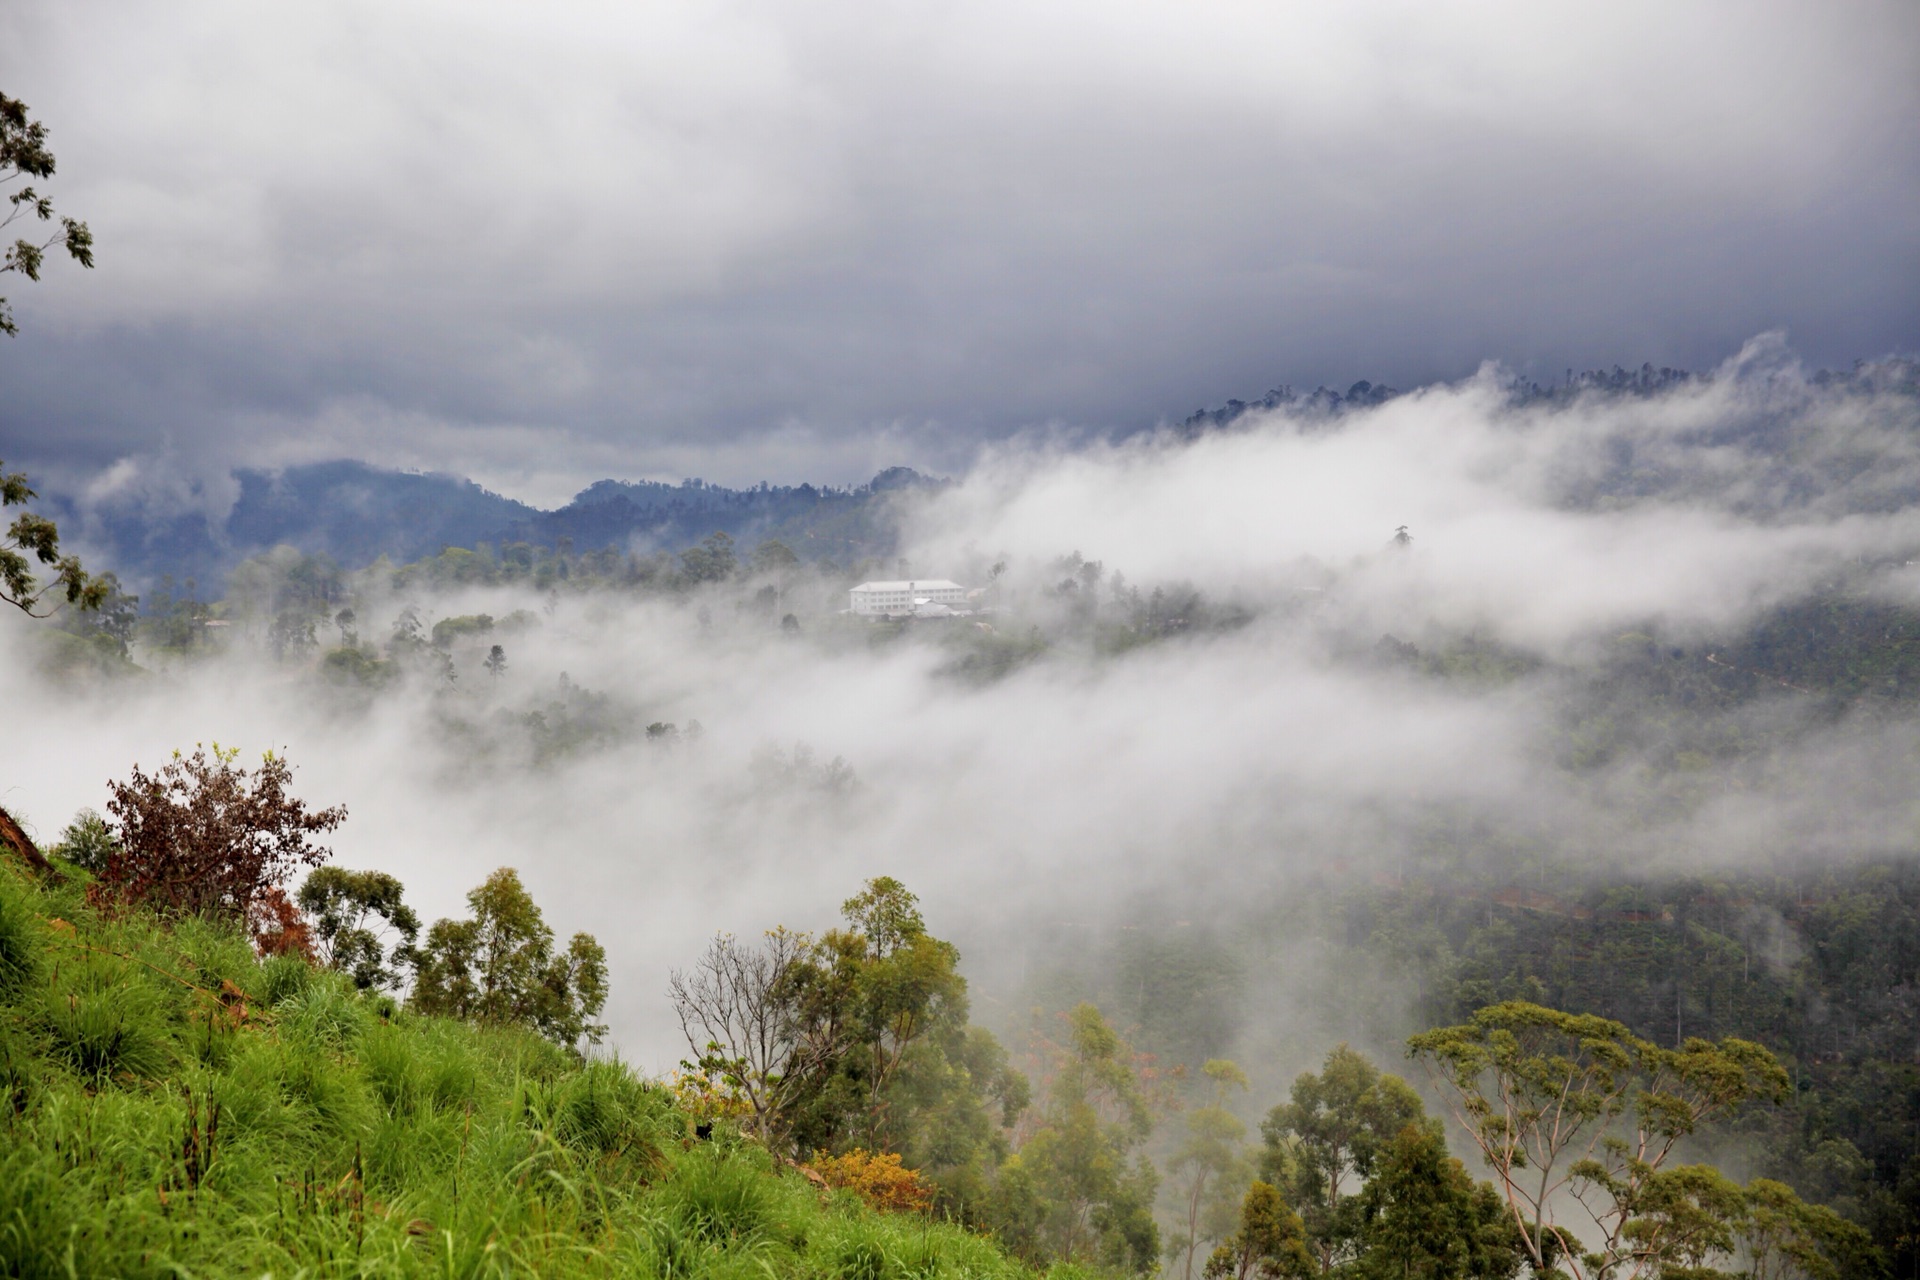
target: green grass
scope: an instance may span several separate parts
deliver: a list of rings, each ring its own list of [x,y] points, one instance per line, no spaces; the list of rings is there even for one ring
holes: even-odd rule
[[[417,1017],[296,960],[257,961],[241,935],[192,920],[169,929],[140,912],[110,920],[89,909],[77,884],[43,887],[0,863],[0,1277],[503,1277],[644,1276],[901,1280],[1029,1275],[991,1241],[922,1217],[877,1214],[844,1193],[830,1198],[735,1133],[697,1143],[670,1093],[614,1061],[582,1061],[529,1033]]]

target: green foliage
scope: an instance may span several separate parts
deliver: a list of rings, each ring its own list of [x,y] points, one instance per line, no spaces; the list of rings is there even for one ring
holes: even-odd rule
[[[1247,977],[1243,960],[1205,928],[1184,927],[1167,934],[1128,933],[1121,939],[1113,997],[1116,1016],[1139,1029],[1139,1036],[1162,1058],[1195,1069],[1230,1049],[1246,1013]]]
[[[1747,1186],[1732,1214],[1732,1231],[1752,1265],[1752,1280],[1784,1280],[1797,1274],[1809,1280],[1839,1280],[1882,1273],[1884,1264],[1865,1229],[1823,1206],[1807,1204],[1785,1184],[1757,1178]]]
[[[324,679],[335,685],[377,688],[389,682],[397,673],[397,665],[391,661],[382,659],[357,647],[341,647],[331,649],[322,657],[321,674]]]
[[[110,589],[106,580],[87,574],[77,556],[60,554],[58,528],[50,518],[22,511],[0,535],[0,600],[34,617],[46,617],[62,602],[86,611],[100,607]],[[23,472],[7,473],[0,462],[0,507],[21,506],[37,496]],[[10,143],[10,110],[20,105],[0,94],[0,176],[6,172],[5,149]],[[0,298],[0,332],[12,332],[4,298]],[[34,572],[35,563],[53,568],[52,579],[43,583]],[[2,271],[14,269],[11,249]],[[50,595],[57,597],[46,610],[40,608]]]
[[[1424,1120],[1424,1108],[1417,1094],[1401,1078],[1383,1073],[1366,1057],[1342,1043],[1329,1053],[1320,1074],[1302,1073],[1293,1084],[1289,1101],[1274,1107],[1261,1127],[1266,1144],[1261,1161],[1262,1177],[1283,1189],[1302,1214],[1306,1236],[1319,1267],[1327,1270],[1354,1260],[1364,1248],[1362,1206],[1356,1195],[1360,1181],[1372,1178],[1381,1152],[1407,1126]]]
[[[1699,1243],[1692,1187],[1680,1189],[1681,1174],[1665,1167],[1675,1148],[1705,1121],[1731,1112],[1750,1100],[1777,1100],[1785,1095],[1788,1076],[1769,1051],[1748,1041],[1691,1039],[1672,1051],[1641,1039],[1617,1022],[1510,1000],[1478,1011],[1468,1024],[1431,1030],[1408,1041],[1412,1054],[1426,1064],[1461,1124],[1479,1148],[1514,1215],[1531,1266],[1544,1271],[1562,1257],[1580,1257],[1602,1272],[1628,1257],[1649,1257],[1681,1266],[1712,1245]],[[1556,1215],[1563,1194],[1578,1197],[1599,1233],[1591,1243],[1561,1224]],[[1650,1205],[1679,1224],[1648,1236]]]
[[[125,592],[114,572],[104,572],[95,579],[100,589],[98,601],[93,607],[65,611],[56,623],[58,629],[79,639],[97,654],[102,662],[123,665],[128,661],[139,618],[139,597]]]
[[[799,568],[799,558],[786,544],[777,540],[766,540],[756,546],[749,560],[750,569],[757,575],[788,575]]]
[[[456,641],[490,634],[494,627],[494,618],[487,614],[478,614],[445,618],[435,622],[431,628],[430,641],[434,647],[443,649],[451,647]]]
[[[1237,1229],[1212,1254],[1205,1269],[1206,1280],[1251,1280],[1256,1276],[1266,1280],[1304,1280],[1321,1272],[1308,1248],[1302,1222],[1273,1185],[1256,1181],[1250,1186],[1242,1202]]]
[[[1153,1268],[1160,1254],[1159,1233],[1151,1212],[1159,1181],[1151,1162],[1136,1153],[1153,1129],[1153,1110],[1137,1076],[1133,1051],[1092,1004],[1082,1004],[1067,1015],[1068,1038],[1061,1050],[1037,1127],[1011,1158],[1002,1175],[1002,1216],[1012,1237],[1034,1254],[1140,1272]]]
[[[1356,1273],[1370,1280],[1508,1280],[1518,1274],[1523,1262],[1518,1231],[1499,1196],[1489,1184],[1473,1182],[1460,1161],[1449,1156],[1440,1123],[1429,1121],[1406,1125],[1375,1153],[1373,1172],[1360,1196],[1362,1246]]]
[[[30,119],[25,103],[0,93],[0,185],[8,185],[22,178],[43,179],[53,176],[56,160],[47,145],[47,130],[44,123]],[[46,239],[18,237],[0,257],[0,274],[16,272],[33,281],[38,281],[47,250],[58,247],[85,269],[93,266],[93,240],[86,223],[61,215],[57,232]],[[0,221],[2,230],[24,216],[46,224],[55,218],[52,201],[30,185],[22,185],[7,195],[7,213]],[[15,335],[18,331],[6,299],[0,296],[0,334]]]
[[[119,842],[112,829],[101,815],[91,809],[81,809],[62,833],[60,839],[48,852],[90,873],[98,875],[105,871],[110,861],[119,850]]]
[[[681,553],[680,557],[685,577],[691,584],[722,582],[732,577],[738,568],[738,561],[733,549],[733,538],[724,532],[715,532],[703,540],[700,544]]]
[[[880,876],[842,906],[848,927],[816,937],[786,929],[773,930],[755,947],[722,934],[690,969],[673,973],[668,989],[694,1057],[683,1064],[721,1106],[744,1112],[758,1139],[784,1154],[859,1150],[896,1153],[933,1185],[936,1209],[973,1225],[1000,1223],[998,1173],[1008,1151],[1008,1131],[1028,1105],[1028,1084],[991,1033],[967,1024],[968,1005],[955,947],[928,934],[914,896],[899,881]]]
[[[671,1094],[612,1061],[583,1062],[523,1027],[455,1022],[396,1011],[388,1000],[289,956],[256,961],[242,933],[195,920],[171,926],[138,909],[103,918],[71,888],[39,886],[0,868],[0,940],[21,929],[41,954],[30,976],[0,993],[0,1275],[24,1277],[234,1275],[550,1278],[668,1275],[684,1280],[776,1274],[907,1280],[948,1275],[1010,1280],[1027,1272],[985,1239],[922,1217],[880,1215],[846,1196],[828,1197],[725,1128],[699,1143]]]
[[[685,1065],[752,1115],[756,1134],[782,1152],[840,1151],[854,1146],[907,1153],[943,1187],[956,1211],[980,1185],[1001,1141],[1000,1131],[1025,1104],[1025,1083],[989,1034],[967,1027],[968,1002],[956,947],[928,934],[914,896],[897,880],[880,876],[842,906],[849,927],[815,937],[785,929],[772,930],[759,947],[745,947],[729,936],[718,937],[692,969],[673,973],[668,989],[694,1057]]]
[[[1904,859],[1790,873],[1617,879],[1564,873],[1533,880],[1524,896],[1451,865],[1442,884],[1411,881],[1398,889],[1355,895],[1343,909],[1367,919],[1364,949],[1377,961],[1415,974],[1424,987],[1423,1016],[1430,1023],[1460,1021],[1479,1007],[1514,997],[1615,1018],[1644,1038],[1672,1044],[1685,1035],[1740,1037],[1777,1048],[1792,1080],[1789,1106],[1748,1112],[1710,1137],[1717,1146],[1747,1145],[1753,1170],[1868,1225],[1901,1272],[1920,1266],[1920,1157],[1910,1138],[1920,1126],[1920,1067],[1910,1062],[1910,1046],[1920,1034],[1920,1005],[1907,996],[1920,969],[1920,867]]]
[[[419,1012],[492,1024],[529,1026],[559,1044],[573,1046],[582,1039],[596,1044],[607,1028],[592,1021],[605,1005],[607,977],[604,950],[590,934],[576,933],[564,951],[554,950],[554,935],[512,868],[501,868],[467,896],[474,918],[458,921],[443,919],[433,925],[424,944],[410,953],[416,976],[410,1002]]]
[[[403,901],[403,886],[394,876],[374,871],[353,871],[325,865],[312,871],[297,894],[297,904],[312,920],[311,928],[320,960],[332,968],[349,973],[358,988],[397,988],[403,981],[399,966],[408,958],[419,931],[418,917]],[[370,918],[381,922],[379,932],[369,926]],[[390,943],[383,936],[391,931],[398,939]]]
[[[0,874],[0,1002],[10,1002],[18,998],[34,981],[38,974],[43,945],[41,920],[33,909],[28,895],[12,875]]]
[[[186,579],[183,591],[176,591],[173,576],[167,573],[153,591],[148,613],[137,628],[138,636],[155,651],[172,656],[188,655],[205,650],[210,644],[209,623],[214,620],[212,605],[199,598],[197,584],[192,578]]]
[[[1240,1190],[1252,1180],[1253,1165],[1245,1149],[1246,1126],[1227,1106],[1229,1090],[1246,1090],[1250,1085],[1242,1068],[1227,1059],[1213,1059],[1203,1065],[1202,1074],[1215,1088],[1210,1105],[1198,1107],[1187,1114],[1185,1139],[1167,1161],[1179,1224],[1167,1241],[1168,1258],[1180,1260],[1183,1278],[1191,1280],[1195,1260],[1205,1244],[1220,1242],[1236,1229]]]

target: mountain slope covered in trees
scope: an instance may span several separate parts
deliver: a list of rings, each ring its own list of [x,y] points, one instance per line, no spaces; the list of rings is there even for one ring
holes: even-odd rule
[[[613,546],[623,551],[674,550],[721,531],[738,540],[784,539],[808,560],[891,554],[897,542],[897,501],[938,484],[903,467],[881,472],[865,485],[839,489],[806,484],[735,489],[694,480],[678,483],[600,481],[555,511],[540,510],[455,476],[394,471],[348,460],[288,467],[281,471],[235,470],[231,497],[198,491],[184,504],[176,494],[158,500],[131,490],[90,500],[84,507],[55,498],[48,503],[72,539],[88,547],[90,562],[130,583],[153,583],[165,576],[211,593],[243,559],[284,546],[357,570],[383,557],[403,564],[453,548],[516,542],[589,551]]]

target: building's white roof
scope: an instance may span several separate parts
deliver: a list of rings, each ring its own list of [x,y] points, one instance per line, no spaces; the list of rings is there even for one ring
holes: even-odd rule
[[[900,592],[930,590],[961,590],[960,584],[947,580],[931,580],[870,581],[853,588],[854,591],[889,592]]]

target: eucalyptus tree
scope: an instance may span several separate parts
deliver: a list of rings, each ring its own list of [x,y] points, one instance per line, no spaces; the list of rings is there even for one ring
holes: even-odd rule
[[[1262,1158],[1262,1177],[1285,1191],[1300,1214],[1321,1274],[1328,1274],[1357,1257],[1362,1247],[1359,1201],[1355,1197],[1363,1181],[1371,1177],[1379,1155],[1404,1127],[1424,1118],[1424,1106],[1411,1087],[1344,1043],[1330,1051],[1319,1073],[1302,1073],[1292,1084],[1289,1100],[1273,1108],[1262,1127],[1266,1145]]]
[[[1708,1222],[1735,1209],[1721,1187],[1696,1167],[1672,1165],[1675,1148],[1702,1125],[1753,1101],[1778,1100],[1787,1094],[1788,1075],[1768,1049],[1748,1041],[1687,1039],[1675,1050],[1657,1046],[1611,1020],[1511,1000],[1481,1009],[1465,1024],[1431,1030],[1409,1040],[1411,1054],[1425,1065],[1453,1115],[1484,1157],[1535,1275],[1569,1275],[1582,1280],[1619,1280],[1694,1265],[1721,1245]],[[1570,1204],[1579,1208],[1573,1222],[1561,1218]]]
[[[1246,1125],[1227,1105],[1231,1090],[1244,1091],[1250,1086],[1245,1072],[1231,1060],[1216,1059],[1205,1062],[1201,1074],[1213,1085],[1210,1102],[1187,1113],[1185,1139],[1166,1165],[1176,1194],[1181,1229],[1168,1240],[1169,1257],[1181,1259],[1183,1280],[1192,1280],[1195,1259],[1204,1244],[1221,1241],[1235,1229],[1242,1191],[1252,1180],[1252,1165],[1245,1147]]]

